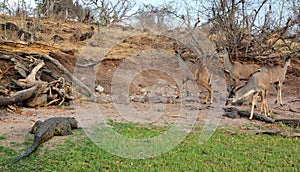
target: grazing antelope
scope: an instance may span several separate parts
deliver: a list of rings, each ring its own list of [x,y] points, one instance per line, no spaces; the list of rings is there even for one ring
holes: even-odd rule
[[[219,56],[223,56],[224,70],[229,73],[233,81],[233,86],[236,90],[237,89],[243,85],[240,81],[243,80],[248,80],[252,74],[258,71],[259,71],[260,67],[259,65],[253,64],[243,64],[239,62],[235,61],[233,62],[231,61],[227,52],[224,53]]]
[[[213,90],[211,84],[211,76],[208,72],[206,67],[203,63],[202,65],[196,64],[190,61],[183,61],[183,59],[181,57],[180,53],[177,53],[177,58],[178,58],[181,69],[185,72],[182,84],[186,84],[186,89],[187,87],[187,81],[189,80],[196,81],[197,85],[200,86],[204,87],[208,92],[209,94],[205,99],[205,103],[207,103],[209,97],[210,99],[210,104],[214,103],[213,102]]]
[[[268,106],[267,97],[268,91],[270,84],[270,78],[268,72],[264,71],[260,71],[255,73],[251,76],[246,84],[240,88],[239,89],[230,91],[230,94],[227,101],[225,105],[227,105],[230,103],[234,103],[241,99],[250,95],[252,95],[252,104],[251,111],[249,119],[253,119],[254,108],[255,103],[256,105],[256,99],[258,96],[260,92],[261,94],[262,101],[261,110],[260,114],[261,113],[263,109],[266,116],[267,116],[268,110]]]
[[[283,81],[284,81],[288,66],[290,66],[290,58],[287,58],[284,63],[284,66],[282,67],[278,65],[271,67],[263,67],[262,70],[263,71],[267,72],[270,78],[270,83],[272,84],[276,84],[276,90],[278,91],[277,96],[275,103],[275,105],[278,101],[278,99],[279,97],[280,105],[283,106],[282,99],[282,91]]]

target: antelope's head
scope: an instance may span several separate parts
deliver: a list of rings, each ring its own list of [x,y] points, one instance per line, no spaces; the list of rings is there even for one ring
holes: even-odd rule
[[[228,94],[226,95],[228,95],[227,98],[225,105],[226,106],[229,104],[234,103],[238,100],[235,99],[236,93],[236,89],[232,84],[228,86],[227,89]]]

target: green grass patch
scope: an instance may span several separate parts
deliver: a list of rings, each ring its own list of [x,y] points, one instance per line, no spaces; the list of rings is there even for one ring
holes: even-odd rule
[[[0,147],[0,151],[5,153],[0,153],[0,171],[60,171],[121,171],[296,171],[300,169],[299,146],[299,138],[284,138],[279,136],[241,134],[232,134],[222,129],[218,129],[213,135],[204,145],[199,144],[200,133],[190,133],[183,142],[167,153],[152,158],[144,159],[128,159],[119,157],[111,154],[101,149],[88,138],[84,135],[84,131],[75,131],[63,145],[58,145],[54,148],[48,149],[42,154],[39,150],[16,164],[11,163],[18,155],[11,148]],[[169,129],[164,127],[146,126],[110,122],[114,130],[125,136],[133,138],[152,138]]]
[[[5,140],[7,137],[3,135],[4,136],[0,136],[0,140]]]
[[[155,137],[160,135],[164,132],[168,130],[171,127],[159,127],[152,125],[143,125],[128,123],[120,123],[110,120],[108,124],[114,128],[112,129],[118,133],[120,133],[124,136],[129,137],[127,138],[142,139],[146,139]]]

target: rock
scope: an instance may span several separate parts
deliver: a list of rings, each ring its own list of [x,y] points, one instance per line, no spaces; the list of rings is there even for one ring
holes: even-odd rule
[[[19,31],[17,30],[19,30],[19,27],[15,24],[11,22],[6,22],[8,23],[0,24],[0,28],[3,30]]]
[[[50,28],[48,28],[41,26],[42,27],[38,30],[42,33],[51,33],[52,31],[52,29]]]
[[[121,104],[129,104],[130,102],[130,97],[126,95],[122,94],[118,95],[112,97],[114,103]]]
[[[75,54],[79,52],[77,49],[61,49],[63,50],[60,50],[66,54],[74,56]]]
[[[146,94],[150,91],[149,90],[146,86],[145,88],[141,88],[140,91],[142,93],[145,95]]]
[[[187,102],[191,102],[189,103],[194,102],[200,103],[201,101],[199,97],[197,96],[186,96],[188,97],[184,97],[183,100]]]
[[[67,29],[62,29],[63,32],[68,33],[73,33],[74,31],[75,30]]]
[[[137,85],[140,86],[138,87],[144,88],[148,85],[145,83],[141,83]]]
[[[168,103],[168,99],[166,97],[154,95],[148,95],[150,96],[146,96],[145,99],[147,102],[154,103],[166,103],[164,104]]]
[[[134,28],[130,26],[123,26],[122,29],[122,31],[130,31],[134,30]]]
[[[145,97],[143,96],[132,96],[131,99],[132,102],[145,103],[146,101]]]
[[[104,94],[100,94],[102,95],[93,96],[89,98],[89,101],[93,102],[102,103],[112,103],[112,99],[110,95]]]
[[[84,41],[91,38],[94,34],[95,33],[91,31],[86,33],[85,33],[80,36],[79,39],[80,41]]]
[[[47,96],[48,98],[47,94],[42,94],[32,100],[26,102],[26,106],[34,108],[35,107],[42,106],[47,104]]]
[[[150,29],[148,28],[143,28],[143,32],[150,32]]]
[[[25,31],[22,29],[17,33],[19,39],[23,41],[31,41],[33,35],[29,32]],[[33,37],[34,41],[36,38],[37,37]]]
[[[55,34],[57,35],[55,35],[50,39],[54,41],[54,43],[61,42],[65,41],[64,40],[64,38],[59,35]]]
[[[103,87],[99,85],[98,85],[95,87],[95,91],[99,93],[101,93],[105,90],[104,87]]]

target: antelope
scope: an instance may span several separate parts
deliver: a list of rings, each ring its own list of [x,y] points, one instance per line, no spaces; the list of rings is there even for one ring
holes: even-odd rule
[[[262,70],[263,71],[267,72],[270,78],[270,83],[272,84],[276,84],[277,96],[275,101],[275,105],[278,101],[278,99],[279,97],[280,105],[283,106],[282,99],[282,89],[283,83],[285,79],[285,77],[287,70],[288,66],[290,66],[290,58],[287,58],[284,63],[284,66],[282,67],[278,65],[277,66],[269,67],[263,67]]]
[[[242,86],[241,82],[239,81],[244,80],[248,80],[252,74],[260,70],[260,66],[256,64],[243,64],[239,62],[235,61],[233,62],[231,61],[227,52],[226,52],[220,56],[223,56],[224,70],[229,73],[233,81],[233,86],[236,90],[237,89]]]
[[[182,82],[183,86],[185,83],[187,88],[187,81],[190,80],[194,81],[196,82],[198,86],[202,86],[203,87],[207,90],[209,94],[205,99],[205,103],[207,103],[209,97],[210,99],[210,104],[214,103],[213,102],[213,90],[211,84],[211,76],[208,72],[206,67],[204,64],[200,65],[194,63],[190,61],[184,61],[181,57],[180,53],[177,53],[177,58],[178,58],[181,69],[185,72],[184,77]]]
[[[268,104],[267,100],[268,90],[270,86],[270,80],[269,73],[265,71],[262,70],[253,74],[245,85],[236,90],[234,90],[230,91],[230,94],[227,101],[225,105],[227,105],[230,103],[234,103],[241,99],[250,95],[252,95],[252,102],[251,111],[249,119],[253,119],[254,108],[255,103],[256,105],[256,100],[259,94],[261,95],[262,103],[260,111],[260,114],[264,108],[264,113],[266,117],[268,113]]]

